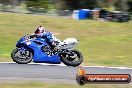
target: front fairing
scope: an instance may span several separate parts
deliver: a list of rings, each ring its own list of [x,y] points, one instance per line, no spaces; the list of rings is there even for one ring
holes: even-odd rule
[[[25,38],[23,37],[17,42],[16,47],[18,47],[23,43],[21,42],[25,41]]]
[[[25,38],[22,38],[17,42],[16,47],[18,47],[25,46],[32,49],[36,48],[40,48],[42,46],[37,46],[33,41],[33,40]]]

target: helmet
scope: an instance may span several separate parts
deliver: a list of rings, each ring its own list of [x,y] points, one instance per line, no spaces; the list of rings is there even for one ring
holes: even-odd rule
[[[45,28],[41,26],[37,27],[34,33],[38,35],[39,34],[46,32]]]

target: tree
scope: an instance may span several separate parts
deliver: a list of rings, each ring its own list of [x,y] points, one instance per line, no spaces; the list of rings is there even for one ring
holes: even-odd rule
[[[11,4],[11,1],[9,0],[0,0],[0,4],[7,5]]]
[[[65,0],[57,0],[56,3],[56,9],[61,10],[68,9],[66,5],[66,4]]]
[[[96,4],[97,0],[58,0],[57,3],[58,4],[60,5],[56,6],[60,8],[58,9],[67,9],[71,10],[80,9],[91,9],[95,8],[97,3]]]
[[[21,5],[19,4],[23,1],[21,0],[0,0],[0,4],[2,4],[6,6],[9,5],[16,6],[17,5]]]
[[[115,1],[115,5],[117,9],[117,10],[124,11],[128,11],[128,2],[127,4],[128,0],[117,0]]]
[[[127,4],[128,2],[128,11],[131,12],[132,12],[132,0],[128,0]]]
[[[39,8],[43,8],[47,9],[48,7],[48,0],[26,0],[27,7],[32,7],[38,9]]]
[[[79,0],[80,4],[79,2],[80,6],[80,9],[95,9],[93,8],[97,7],[97,1],[99,0]]]

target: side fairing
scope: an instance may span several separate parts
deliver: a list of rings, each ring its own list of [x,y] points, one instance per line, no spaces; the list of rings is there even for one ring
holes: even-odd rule
[[[39,45],[38,45],[32,40],[27,40],[23,38],[21,38],[16,45],[17,47],[21,47],[25,46],[33,51],[34,55],[33,60],[33,62],[42,62],[55,63],[61,63],[60,59],[58,55],[49,56],[41,50],[41,47],[45,44]]]

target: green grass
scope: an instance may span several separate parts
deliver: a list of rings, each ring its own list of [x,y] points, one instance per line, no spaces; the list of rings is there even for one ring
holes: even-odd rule
[[[53,32],[57,32],[60,34],[55,36],[62,40],[69,37],[74,37],[78,39],[80,41],[77,47],[77,49],[81,51],[84,57],[84,61],[83,64],[88,65],[93,65],[112,66],[121,66],[132,67],[132,22],[126,23],[106,22],[102,22],[90,20],[74,20],[70,18],[65,18],[46,16],[31,15],[21,14],[20,14],[0,13],[0,61],[12,61],[10,57],[10,54],[15,47],[16,42],[25,34],[33,32],[37,26],[41,25],[45,27],[49,31]]]
[[[41,83],[35,82],[32,82],[28,83],[1,83],[0,86],[2,88],[131,88],[132,86],[132,85],[123,84],[121,85],[116,85],[110,84],[112,85],[108,84],[99,84],[101,85],[97,84],[87,84],[83,86],[78,85],[74,84],[60,84],[48,83],[50,84],[46,83]]]

